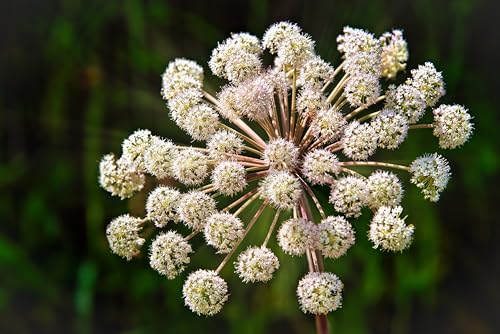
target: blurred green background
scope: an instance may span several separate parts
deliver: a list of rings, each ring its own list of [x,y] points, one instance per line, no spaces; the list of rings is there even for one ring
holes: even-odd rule
[[[299,23],[317,42],[317,53],[337,65],[338,61],[335,39],[344,25],[366,28],[377,34],[393,28],[403,28],[410,47],[409,69],[429,59],[444,73],[448,94],[441,102],[466,104],[474,118],[476,129],[473,139],[460,150],[441,152],[450,160],[454,176],[437,206],[424,200],[416,188],[407,183],[404,204],[409,221],[417,227],[413,247],[403,254],[388,254],[373,250],[365,238],[369,214],[355,222],[358,238],[356,246],[341,260],[327,262],[327,269],[338,274],[345,284],[343,308],[328,316],[334,333],[499,333],[500,277],[500,253],[498,208],[500,156],[498,123],[500,38],[497,25],[500,11],[495,1],[295,1],[178,1],[22,0],[0,3],[0,333],[313,333],[314,319],[301,313],[295,297],[296,282],[306,271],[305,259],[293,259],[278,252],[282,266],[271,284],[243,285],[227,267],[222,276],[229,282],[232,296],[222,312],[213,318],[198,317],[187,310],[181,298],[182,277],[168,281],[149,268],[146,257],[128,263],[108,251],[104,228],[111,218],[128,211],[142,216],[146,190],[127,202],[112,198],[97,186],[97,163],[103,154],[111,151],[119,153],[121,140],[136,128],[148,128],[157,134],[184,142],[188,141],[169,119],[166,107],[160,97],[160,76],[168,62],[178,56],[194,59],[205,66],[210,86],[217,87],[206,66],[211,50],[231,32],[247,31],[260,36],[271,23],[284,19]],[[418,130],[396,154],[386,158],[409,161],[425,152],[439,151],[431,131]],[[215,268],[220,259],[197,238],[194,245],[201,250],[194,256],[188,271],[198,267]]]

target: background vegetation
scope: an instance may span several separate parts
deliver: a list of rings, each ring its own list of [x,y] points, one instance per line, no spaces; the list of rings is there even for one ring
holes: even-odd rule
[[[413,248],[402,254],[387,254],[372,250],[365,237],[368,214],[355,223],[359,241],[344,259],[326,264],[345,281],[344,307],[329,317],[334,333],[500,333],[498,310],[500,303],[500,238],[497,209],[500,160],[498,126],[498,103],[500,46],[497,25],[500,18],[494,1],[296,1],[178,1],[20,0],[0,3],[0,333],[308,333],[313,331],[313,319],[300,313],[295,296],[296,281],[306,270],[305,259],[292,259],[281,254],[282,268],[270,285],[244,285],[226,268],[222,274],[230,283],[232,295],[223,312],[213,318],[196,317],[183,306],[181,288],[184,277],[169,282],[149,268],[145,257],[129,263],[109,253],[104,231],[108,220],[127,211],[142,215],[146,192],[122,203],[97,187],[97,163],[104,152],[119,152],[121,140],[138,127],[151,129],[154,133],[182,141],[188,140],[171,122],[159,94],[161,74],[169,61],[180,56],[194,59],[205,65],[212,49],[231,32],[248,31],[260,36],[272,22],[283,19],[298,22],[317,42],[317,51],[326,59],[338,63],[335,39],[344,25],[366,28],[378,34],[395,27],[404,29],[410,48],[409,69],[429,59],[444,72],[448,94],[442,101],[465,104],[475,117],[476,131],[473,139],[460,150],[443,152],[450,160],[454,175],[438,206],[423,200],[417,189],[408,184],[404,204],[410,220],[417,228]],[[426,130],[419,130],[392,159],[411,160],[422,153],[438,150],[435,139]],[[201,249],[189,270],[197,267],[214,268],[221,258],[197,241]],[[209,81],[214,88],[218,82],[209,76]]]

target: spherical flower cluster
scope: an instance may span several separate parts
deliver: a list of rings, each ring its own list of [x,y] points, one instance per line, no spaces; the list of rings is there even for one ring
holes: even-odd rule
[[[213,50],[211,58],[209,62],[209,66],[211,70],[215,75],[229,80],[233,82],[240,82],[259,72],[262,66],[260,56],[262,49],[259,41],[256,37],[246,33],[234,34],[219,45]]]
[[[140,253],[140,249],[146,240],[139,235],[142,229],[142,220],[126,214],[113,219],[106,228],[106,233],[109,245],[112,252],[128,260],[130,260],[135,257]]]
[[[418,89],[411,85],[403,84],[398,86],[390,85],[386,93],[386,101],[385,108],[390,109],[403,114],[407,117],[410,124],[413,124],[419,121],[424,114],[426,106],[424,96]]]
[[[323,94],[320,89],[314,88],[303,88],[301,92],[297,98],[297,110],[301,113],[309,117],[314,117],[319,111],[327,109],[326,97]]]
[[[332,182],[333,179],[332,174],[336,174],[340,172],[339,160],[334,154],[327,150],[323,149],[317,149],[309,152],[304,158],[302,169],[302,173],[308,181],[314,184],[323,184]]]
[[[392,207],[383,206],[378,209],[372,220],[368,234],[369,238],[373,243],[375,249],[380,248],[389,251],[401,251],[409,247],[412,241],[414,230],[413,225],[406,225],[404,222],[405,218],[401,219],[402,207],[398,206]]]
[[[275,254],[267,247],[249,247],[239,255],[235,264],[235,271],[244,283],[253,282],[266,282],[272,279],[274,273],[279,267],[279,261]]]
[[[155,225],[160,228],[165,226],[170,221],[178,221],[179,217],[177,213],[177,206],[178,202],[181,197],[181,193],[173,188],[166,186],[159,186],[149,194],[146,204],[147,218],[154,222]]]
[[[172,167],[174,177],[181,182],[190,185],[197,185],[203,182],[203,181],[208,174],[208,160],[206,156],[202,153],[193,148],[186,148],[180,150],[176,158],[173,160]]]
[[[361,73],[351,77],[345,86],[344,93],[348,102],[354,107],[367,106],[373,104],[380,95],[381,93],[381,89],[378,77],[370,73]]]
[[[216,248],[220,254],[229,253],[237,242],[242,238],[244,231],[242,222],[238,217],[226,212],[219,212],[211,215],[206,222],[204,229],[204,235],[208,245],[210,245]]]
[[[172,175],[172,163],[178,152],[177,148],[171,141],[162,139],[158,137],[154,136],[150,146],[149,146],[144,153],[144,165],[147,172],[152,175],[158,178],[158,179],[162,179]]]
[[[382,58],[381,62],[382,72],[382,76],[391,79],[395,77],[398,72],[405,69],[409,54],[408,53],[407,42],[405,41],[401,30],[394,30],[391,32],[386,32],[379,38],[382,48]]]
[[[324,109],[319,111],[312,120],[310,127],[312,133],[316,138],[320,138],[326,142],[330,142],[333,141],[342,135],[344,128],[347,123],[344,116],[339,112],[332,109]]]
[[[318,56],[314,56],[307,61],[301,69],[297,82],[298,84],[306,87],[307,88],[317,89],[321,89],[324,84],[333,80],[334,76],[334,70],[333,66],[322,59]]]
[[[219,119],[218,115],[214,109],[208,105],[203,103],[201,103],[191,108],[185,118],[183,119],[182,126],[191,137],[196,140],[206,140],[210,138],[218,129],[219,125]]]
[[[368,123],[360,123],[357,121],[353,121],[345,128],[343,140],[343,152],[346,156],[355,160],[365,160],[376,152],[378,141],[377,131]]]
[[[161,92],[164,99],[169,100],[175,98],[178,94],[188,90],[194,90],[201,91],[203,76],[203,68],[193,61],[181,58],[178,58],[168,65],[162,77],[162,90]]]
[[[121,159],[130,163],[134,169],[140,172],[145,172],[144,159],[144,154],[147,149],[152,143],[153,137],[149,130],[137,130],[126,139],[122,142],[122,155]]]
[[[436,104],[440,97],[442,97],[445,93],[443,78],[441,72],[438,72],[432,63],[427,62],[423,65],[419,65],[417,69],[410,70],[412,77],[408,81],[409,85],[410,84],[421,92],[423,96],[427,106],[432,107]]]
[[[412,175],[410,182],[421,188],[424,198],[436,203],[439,200],[440,194],[446,187],[450,176],[450,168],[446,159],[436,153],[432,154],[426,154],[416,159],[410,166],[410,171]]]
[[[199,191],[192,191],[183,195],[180,200],[177,209],[180,219],[190,228],[194,230],[200,230],[204,228],[207,218],[216,211],[216,202],[211,196]]]
[[[285,253],[294,256],[299,256],[304,254],[308,248],[314,248],[317,246],[319,237],[319,231],[317,225],[312,222],[302,218],[292,218],[282,223],[282,224],[278,232],[278,243]]]
[[[279,209],[290,209],[294,207],[298,201],[302,193],[300,182],[296,177],[287,172],[275,172],[268,175],[260,185],[260,189],[262,196],[266,199],[275,207]]]
[[[263,160],[269,165],[271,169],[278,170],[288,170],[292,169],[296,167],[298,158],[299,150],[292,142],[280,138],[274,140],[269,142],[266,147],[263,154]]]
[[[297,294],[301,310],[305,313],[318,314],[326,314],[335,310],[342,306],[342,294],[343,284],[337,276],[331,273],[325,272],[311,272],[302,278],[299,282],[297,289]]]
[[[329,216],[321,221],[318,227],[319,231],[319,247],[324,257],[336,259],[345,254],[350,247],[354,245],[355,241],[355,233],[350,223],[342,216]]]
[[[358,54],[361,52],[369,52],[380,53],[380,42],[374,36],[374,35],[363,30],[346,26],[343,30],[343,34],[339,35],[337,39],[338,47],[339,52],[343,53],[347,57],[353,56]]]
[[[197,270],[189,275],[183,287],[183,295],[186,306],[188,306],[190,310],[199,315],[211,316],[218,313],[228,298],[228,289],[227,284],[215,271],[207,270]]]
[[[376,134],[376,138],[378,139],[378,147],[394,150],[405,140],[408,130],[408,119],[402,114],[389,109],[384,109],[374,118],[371,124]]]
[[[209,154],[210,158],[218,161],[223,160],[229,159],[233,155],[237,155],[241,153],[243,149],[243,141],[235,134],[222,130],[215,133],[207,143],[207,147]]]
[[[382,206],[395,206],[400,203],[403,195],[403,189],[401,183],[398,178],[394,173],[381,170],[378,170],[371,174],[366,183],[367,187],[367,204],[373,209],[377,209]]]
[[[185,130],[185,120],[196,106],[202,102],[203,94],[200,89],[189,88],[179,92],[173,97],[167,101],[167,105],[170,111],[170,116],[178,126]]]
[[[361,210],[366,204],[368,193],[366,182],[361,178],[353,176],[347,176],[338,179],[332,186],[329,200],[333,204],[336,211],[343,213],[348,217],[359,217],[361,214]]]
[[[99,165],[99,183],[102,188],[109,192],[113,196],[117,196],[123,199],[131,197],[143,188],[145,181],[144,175],[131,168],[127,162],[121,159],[116,160],[113,154],[106,154],[102,159]]]
[[[182,272],[184,271],[186,265],[190,263],[189,253],[192,253],[192,249],[188,242],[179,234],[173,231],[168,231],[157,236],[153,241],[151,245],[149,258],[151,267],[159,273],[165,276],[169,279],[173,279]]]
[[[215,167],[213,171],[211,176],[212,182],[218,191],[223,195],[232,196],[238,193],[244,189],[247,184],[245,168],[240,164],[236,162],[232,161],[223,161]]]
[[[452,149],[463,145],[471,136],[473,129],[473,125],[471,122],[471,117],[467,111],[467,109],[459,105],[440,105],[439,107],[433,110],[434,118],[434,128],[433,133],[439,140],[439,147],[446,149]]]

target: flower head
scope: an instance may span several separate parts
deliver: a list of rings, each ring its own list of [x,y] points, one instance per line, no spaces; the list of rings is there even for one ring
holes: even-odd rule
[[[178,149],[176,147],[171,141],[162,139],[155,136],[152,141],[150,146],[146,150],[144,153],[144,165],[147,172],[152,175],[158,178],[158,179],[162,179],[172,175],[172,165],[173,161],[178,153]]]
[[[355,244],[355,233],[350,223],[342,216],[329,216],[321,221],[318,227],[319,231],[319,248],[325,257],[335,259],[340,257],[345,254],[350,247]]]
[[[471,121],[471,117],[467,111],[467,109],[459,105],[441,105],[433,111],[434,117],[434,128],[433,133],[439,140],[439,147],[446,149],[452,149],[461,146],[469,139],[472,134],[473,129],[473,125]]]
[[[142,229],[142,220],[126,214],[113,219],[106,228],[106,233],[109,245],[112,252],[128,260],[130,260],[135,257],[140,253],[140,249],[146,240],[139,235]]]
[[[405,218],[401,219],[400,216],[402,212],[402,207],[398,206],[394,207],[381,206],[374,216],[370,226],[368,235],[370,240],[374,243],[374,248],[381,248],[388,251],[401,251],[409,247],[412,241],[414,230],[413,225],[406,225],[404,222]]]
[[[340,172],[339,160],[335,155],[327,150],[323,149],[317,149],[309,152],[304,158],[302,169],[302,173],[310,183],[315,184],[322,184],[329,183],[332,179],[332,174],[336,174]]]
[[[436,203],[439,200],[440,194],[446,187],[450,176],[450,168],[446,159],[436,153],[432,154],[426,154],[413,161],[410,167],[410,171],[412,175],[410,181],[418,187],[421,188],[424,198]]]
[[[226,212],[217,212],[209,216],[204,228],[204,235],[208,245],[215,247],[218,250],[217,253],[229,253],[237,242],[240,240],[244,232],[242,221],[238,217]]]
[[[165,226],[169,221],[173,221],[177,222],[179,218],[177,211],[177,204],[181,197],[181,193],[177,190],[167,186],[159,186],[149,194],[146,204],[147,217],[153,221],[156,226],[160,228]]]
[[[377,148],[378,140],[377,132],[371,124],[365,123],[360,123],[356,121],[353,121],[345,128],[343,140],[343,152],[346,156],[355,160],[365,160],[369,157],[374,154]]]
[[[396,175],[391,172],[380,170],[378,170],[371,174],[367,181],[367,203],[372,209],[376,209],[382,206],[395,206],[400,204],[403,194],[403,189],[401,183]]]
[[[192,249],[188,242],[179,234],[173,231],[168,231],[157,236],[153,241],[150,248],[150,254],[149,256],[150,266],[159,273],[165,276],[169,279],[173,279],[182,272],[184,271],[185,267],[190,261],[189,254],[192,253]]]
[[[183,295],[186,306],[192,311],[200,315],[211,316],[219,312],[228,298],[228,289],[227,284],[215,271],[207,270],[197,270],[189,275],[183,287]]]
[[[101,160],[99,166],[99,185],[114,196],[118,196],[122,199],[128,198],[132,196],[143,188],[145,181],[144,175],[132,168],[128,162],[121,159],[116,160],[113,154],[106,154]]]
[[[264,247],[250,247],[239,255],[235,264],[235,270],[244,283],[252,282],[266,282],[272,279],[274,273],[279,267],[279,261],[275,254],[268,248]]]
[[[174,160],[173,159],[172,168],[174,177],[181,182],[188,185],[196,185],[202,183],[205,178],[208,174],[208,160],[206,156],[202,153],[193,148],[186,148],[181,150],[180,150],[178,154]]]
[[[382,76],[391,79],[395,77],[398,72],[405,69],[409,54],[408,53],[407,43],[403,37],[403,34],[401,30],[392,30],[394,31],[384,33],[379,39],[382,46],[382,59],[381,63],[382,69]]]
[[[232,196],[238,193],[244,189],[247,184],[245,168],[240,164],[236,162],[232,161],[225,161],[218,164],[214,169],[211,177],[212,181],[216,188],[221,194],[226,195]]]
[[[283,139],[279,138],[269,142],[266,147],[263,154],[263,160],[269,165],[271,169],[278,170],[289,170],[295,168],[297,164],[298,160],[299,149],[291,142]]]
[[[433,64],[427,61],[424,65],[419,65],[417,69],[411,70],[412,78],[406,82],[410,84],[421,92],[423,96],[427,106],[432,107],[436,104],[440,97],[442,97],[445,93],[444,83],[443,80],[442,73],[437,71]]]
[[[376,134],[378,147],[395,150],[405,140],[408,130],[408,119],[402,114],[389,109],[384,109],[374,118],[371,124]]]
[[[240,137],[233,133],[224,130],[220,130],[213,135],[207,143],[207,146],[209,157],[217,161],[226,160],[231,159],[231,155],[236,155],[240,154],[243,150],[243,142]]]
[[[301,310],[305,313],[318,314],[326,314],[335,310],[342,306],[342,294],[343,284],[337,276],[331,273],[325,272],[311,272],[302,278],[299,282],[297,289],[297,293]]]
[[[279,245],[283,250],[286,253],[293,256],[299,256],[304,254],[308,248],[315,248],[317,245],[319,237],[319,231],[317,225],[312,222],[302,218],[294,218],[283,222],[278,232],[278,241]]]
[[[287,172],[281,171],[283,172],[275,172],[268,175],[261,183],[260,187],[262,195],[267,200],[275,207],[281,209],[290,209],[294,207],[302,193],[300,182],[296,177]]]
[[[387,108],[403,114],[407,117],[410,124],[413,124],[419,121],[424,114],[426,106],[424,95],[418,89],[411,85],[405,84],[397,86],[391,85],[386,93],[386,103],[385,107]]]
[[[144,159],[144,154],[151,144],[153,140],[153,136],[149,130],[137,130],[126,139],[122,142],[122,155],[121,159],[130,163],[133,168],[140,172],[145,172]]]
[[[209,216],[216,212],[216,203],[212,197],[200,191],[191,191],[191,192],[184,194],[181,198],[178,203],[177,211],[181,220],[190,228],[194,230],[199,230],[203,229]]]
[[[361,178],[353,176],[347,176],[338,179],[331,187],[330,201],[334,206],[335,210],[346,215],[348,217],[357,217],[361,215],[361,210],[366,204],[368,193],[366,182]]]

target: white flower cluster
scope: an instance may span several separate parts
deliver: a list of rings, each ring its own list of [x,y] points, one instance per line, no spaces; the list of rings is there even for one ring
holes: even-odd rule
[[[182,288],[185,304],[196,314],[210,316],[219,312],[229,296],[227,283],[219,276],[226,264],[233,263],[235,272],[244,283],[270,281],[281,265],[277,255],[305,256],[310,272],[298,282],[297,295],[302,311],[320,316],[341,307],[343,284],[335,274],[324,272],[323,259],[334,260],[343,256],[356,244],[356,230],[348,220],[359,217],[366,206],[373,215],[367,234],[375,249],[400,252],[411,245],[415,228],[401,217],[403,188],[398,175],[385,169],[391,169],[410,174],[410,182],[420,188],[425,199],[436,202],[449,181],[450,169],[447,161],[437,153],[420,156],[409,165],[409,160],[376,161],[378,149],[397,150],[412,132],[432,130],[442,149],[461,147],[471,137],[474,126],[467,109],[460,105],[436,105],[445,92],[442,74],[429,61],[408,72],[412,75],[399,85],[387,83],[406,70],[409,52],[401,30],[387,32],[378,37],[361,29],[346,27],[337,39],[342,61],[335,67],[315,53],[315,42],[294,23],[280,22],[268,28],[262,39],[247,33],[235,33],[214,48],[208,64],[213,74],[228,81],[214,95],[205,90],[203,68],[193,61],[181,58],[170,62],[163,73],[161,93],[167,104],[172,120],[192,138],[193,146],[181,146],[141,128],[122,141],[122,156],[104,155],[99,165],[99,185],[113,195],[125,200],[145,188],[149,191],[145,201],[145,216],[141,218],[123,215],[111,220],[105,232],[112,252],[128,260],[138,257],[148,234],[154,233],[149,251],[149,263],[154,270],[170,279],[180,276],[189,264],[193,249],[188,241],[203,234],[204,242],[224,257],[215,270],[198,270],[190,273]],[[240,250],[253,226],[267,224],[267,233],[264,242]],[[427,108],[433,108],[433,124],[421,124]],[[274,57],[271,67],[264,65],[264,49]],[[328,189],[334,213],[325,208],[325,193]],[[191,234],[184,236],[176,230],[191,229]],[[262,218],[274,212],[272,221]]]

